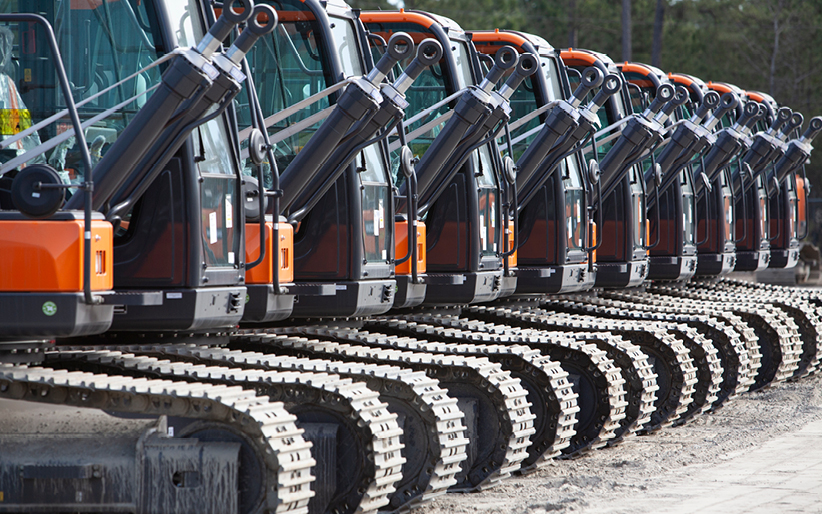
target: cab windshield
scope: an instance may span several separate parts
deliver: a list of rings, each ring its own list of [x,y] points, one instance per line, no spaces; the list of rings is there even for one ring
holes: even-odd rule
[[[298,0],[268,2],[278,12],[278,25],[272,33],[262,37],[246,56],[252,72],[263,116],[268,118],[280,112],[336,83],[340,77],[332,77],[328,43],[314,14]],[[272,139],[273,151],[279,172],[285,170],[317,129],[322,122],[318,121],[302,130],[291,132],[289,128],[329,107],[334,95],[327,96],[284,119],[266,124],[269,135]],[[238,96],[237,115],[240,129],[251,126],[251,114],[245,95]],[[343,59],[343,63],[355,74],[353,61]],[[271,185],[270,170],[266,170],[265,179],[267,188]],[[351,48],[351,42],[343,40],[342,49]],[[251,163],[245,162],[246,173],[250,173]]]
[[[137,0],[54,0],[37,2],[36,11],[47,19],[53,28],[71,89],[90,150],[93,166],[97,163],[143,105],[160,80],[161,66],[147,68],[165,52],[152,2]],[[66,106],[57,77],[46,34],[40,26],[32,23],[0,23],[0,176],[7,180],[28,163],[47,163],[54,167],[65,183],[83,183],[84,167],[68,113],[58,115]],[[3,3],[5,13],[32,12],[31,1],[11,0]],[[188,2],[179,2],[174,14],[180,11],[190,12]],[[57,119],[36,129],[31,127],[55,115]]]
[[[512,123],[524,117],[538,108],[537,99],[536,80],[535,76],[529,76],[513,93],[510,99],[510,104],[512,111],[510,120]],[[536,137],[539,131],[534,129],[540,126],[547,115],[543,114],[532,119],[511,131],[512,140],[520,139],[514,143],[512,158],[517,161]],[[545,56],[540,56],[541,70],[545,78],[545,84],[547,89],[545,102],[559,100],[563,98],[556,60]],[[507,143],[504,138],[498,141],[504,155],[508,155]],[[513,72],[506,72],[506,78]],[[520,137],[534,131],[523,138]]]
[[[407,120],[433,105],[443,100],[455,89],[447,70],[446,59],[444,55],[440,61],[423,70],[405,93],[406,101],[410,104],[405,110]],[[450,110],[448,103],[432,111],[413,123],[404,123],[404,129],[407,134],[415,134],[406,142],[416,158],[422,156],[442,129],[442,125],[434,121]],[[436,38],[435,33],[415,23],[369,23],[365,25],[371,33],[381,37],[387,41],[393,33],[401,31],[407,32],[418,43],[427,38]],[[399,140],[393,136],[389,139],[392,151],[390,157],[392,178],[396,187],[404,183],[404,177],[399,170]],[[414,58],[411,56],[400,62],[394,67],[394,77],[398,77]],[[371,52],[375,62],[381,57],[383,49],[372,40]],[[457,84],[456,90],[464,86]]]

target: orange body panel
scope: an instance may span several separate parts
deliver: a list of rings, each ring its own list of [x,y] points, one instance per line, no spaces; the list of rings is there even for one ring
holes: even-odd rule
[[[712,90],[716,91],[722,94],[734,91],[731,88],[724,84],[711,82],[710,81],[707,83],[707,87]]]
[[[430,28],[434,24],[434,20],[428,16],[420,13],[410,12],[406,12],[402,9],[398,11],[364,11],[360,13],[360,20],[364,23],[395,23],[406,22],[418,24],[426,28]]]
[[[0,221],[0,291],[41,292],[79,292],[83,290],[84,224],[82,220],[59,221],[15,220],[11,221]],[[111,290],[113,286],[113,229],[110,223],[100,220],[93,220],[91,230],[91,288],[95,291]]]
[[[291,283],[294,279],[293,252],[293,227],[287,223],[280,222],[278,226],[279,236],[279,283]],[[266,239],[267,247],[262,263],[246,271],[246,284],[268,284],[273,283],[273,222],[266,222]],[[260,238],[259,240],[259,223],[246,223],[246,262],[251,262],[259,258]]]
[[[417,273],[426,273],[426,227],[423,222],[417,221]],[[406,221],[395,222],[395,257],[400,258],[404,257],[408,251],[408,239],[407,234],[408,230],[408,226]],[[411,275],[411,258],[395,267],[395,275]]]
[[[508,229],[507,233],[508,241],[508,248],[509,252],[513,247],[514,245],[515,233],[515,227],[513,221],[509,221]],[[517,259],[517,251],[514,251],[514,253],[508,257],[508,264],[509,268],[513,268],[517,267],[518,260]]]
[[[762,95],[752,91],[746,91],[746,95],[749,99],[760,103],[764,103],[765,99]]]
[[[625,62],[617,65],[621,72],[627,73],[631,72],[640,74],[645,76],[649,76],[653,73],[648,67],[639,63]]]
[[[579,65],[584,66],[591,66],[598,61],[596,56],[588,52],[571,49],[561,50],[561,59],[569,66],[575,66]]]
[[[807,209],[805,185],[804,177],[797,176],[796,179],[797,208],[798,212],[797,227],[798,234],[804,234],[807,227]]]
[[[596,246],[597,244],[597,227],[595,222],[592,222],[592,246]],[[592,263],[596,263],[596,250],[593,250],[592,255]]]
[[[645,244],[648,245],[650,241],[650,222],[647,218],[645,228],[646,233]],[[650,255],[650,249],[646,249],[646,255]]]
[[[669,80],[677,84],[680,84],[686,87],[689,87],[695,82],[688,77],[682,75],[676,74],[669,72],[668,75]]]
[[[502,42],[511,44],[518,47],[522,47],[526,42],[525,38],[517,34],[496,29],[493,31],[478,31],[472,32],[472,41],[476,42]]]
[[[626,73],[635,73],[645,77],[650,77],[653,73],[647,66],[637,63],[625,62],[617,65],[621,72]],[[642,88],[654,88],[654,82],[650,79],[634,79],[628,81]]]

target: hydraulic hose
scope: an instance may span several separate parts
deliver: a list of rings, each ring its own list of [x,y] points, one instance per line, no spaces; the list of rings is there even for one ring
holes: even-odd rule
[[[609,98],[621,90],[622,86],[622,81],[618,75],[609,74],[604,77],[599,90],[591,102],[579,111],[579,115],[576,119],[576,126],[570,128],[569,132],[562,136],[543,158],[536,171],[531,173],[530,180],[518,187],[518,201],[520,209],[527,204],[548,179],[559,164],[581,141],[586,140],[591,134],[593,129],[599,121],[597,112]],[[520,178],[519,173],[517,179],[519,184]],[[576,92],[573,98],[578,98]]]
[[[788,175],[796,170],[807,161],[813,148],[811,144],[813,140],[822,130],[822,117],[817,116],[811,119],[808,127],[800,138],[790,141],[784,156],[775,164],[775,170],[777,179],[781,184]]]
[[[517,162],[517,185],[520,189],[528,182],[559,139],[573,129],[579,126],[579,112],[577,108],[592,89],[601,85],[604,77],[601,71],[595,67],[590,67],[583,70],[580,83],[569,100],[560,102],[556,107],[552,109],[541,130]]]
[[[108,219],[113,219],[125,213],[148,188],[163,168],[193,130],[204,122],[213,106],[225,104],[226,99],[234,97],[241,89],[240,79],[245,79],[241,69],[241,61],[247,53],[261,37],[273,31],[278,21],[276,11],[268,5],[260,4],[254,8],[245,28],[225,54],[218,54],[212,57],[219,74],[209,89],[202,95],[183,107],[182,112],[164,131],[137,165],[129,177],[108,202],[112,206],[107,213]],[[265,15],[266,21],[263,25],[259,23],[260,14]]]
[[[468,158],[473,150],[480,146],[476,143],[482,140],[501,123],[507,123],[510,117],[510,109],[509,98],[525,79],[536,72],[538,68],[538,59],[531,54],[524,54],[519,57],[516,67],[504,85],[496,93],[492,93],[492,113],[471,129],[461,141],[450,157],[443,166],[441,174],[450,177],[454,176]],[[421,209],[424,213],[435,199],[435,198],[419,204]]]

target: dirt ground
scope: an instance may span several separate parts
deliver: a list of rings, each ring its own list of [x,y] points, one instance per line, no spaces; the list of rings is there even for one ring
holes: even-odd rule
[[[716,483],[720,474],[735,475],[735,463],[767,443],[790,437],[804,427],[822,420],[822,378],[816,375],[794,383],[778,384],[763,391],[745,394],[727,402],[719,411],[702,415],[684,426],[663,429],[653,435],[631,438],[618,447],[595,451],[574,461],[554,461],[547,467],[531,475],[509,479],[495,489],[473,494],[450,494],[417,511],[424,514],[499,513],[537,513],[574,512],[597,513],[692,512],[698,509],[677,504],[677,498],[687,497],[687,489]],[[818,491],[819,497],[794,512],[822,512],[822,473],[813,468],[810,479],[819,481],[807,489],[813,497]],[[791,470],[788,462],[789,470],[779,470],[790,479]],[[724,508],[721,512],[730,514],[737,510]],[[761,511],[774,512],[761,506]],[[751,465],[740,462],[739,467]]]

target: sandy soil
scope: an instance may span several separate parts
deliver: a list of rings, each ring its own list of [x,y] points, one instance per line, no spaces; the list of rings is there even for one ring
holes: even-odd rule
[[[723,463],[754,449],[782,434],[796,431],[810,423],[822,419],[822,377],[817,376],[804,379],[797,383],[779,384],[760,392],[746,394],[729,401],[717,412],[700,416],[685,426],[664,429],[652,435],[631,438],[618,447],[596,451],[574,461],[554,461],[547,467],[526,477],[513,477],[492,490],[473,494],[450,494],[417,511],[424,514],[497,513],[515,513],[526,512],[530,514],[563,512],[614,513],[648,511],[644,508],[637,509],[637,496],[655,496],[673,483],[711,481],[712,464]]]

